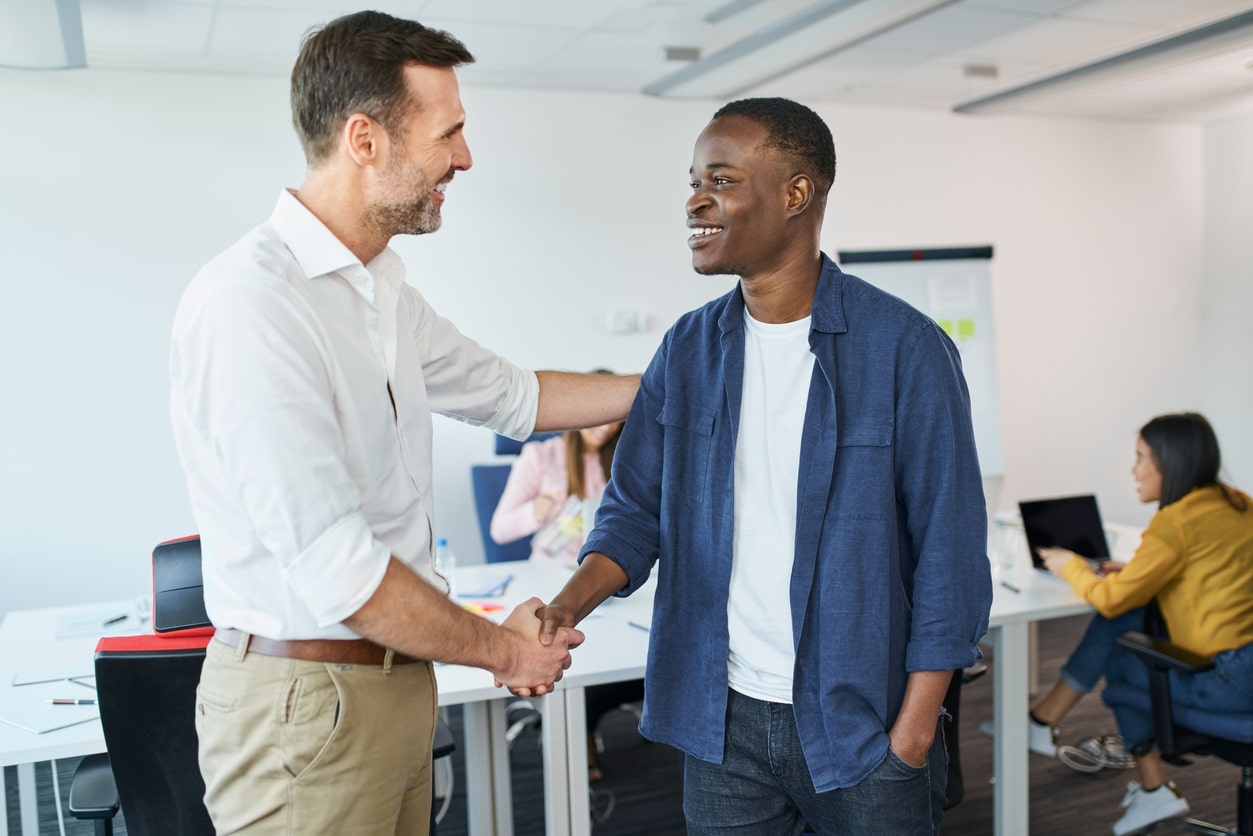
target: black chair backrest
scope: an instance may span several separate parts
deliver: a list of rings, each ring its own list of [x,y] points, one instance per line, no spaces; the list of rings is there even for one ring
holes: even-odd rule
[[[152,556],[153,578],[153,598],[152,611],[154,631],[161,634],[212,634],[212,628],[204,603],[200,536],[191,536],[163,542],[155,546]]]
[[[135,836],[212,836],[214,829],[203,804],[204,786],[197,760],[198,741],[194,725],[195,695],[205,654],[204,647],[179,647],[190,642],[148,636],[148,644],[167,643],[175,647],[147,649],[109,649],[106,639],[96,651],[95,672],[102,726],[128,834]]]

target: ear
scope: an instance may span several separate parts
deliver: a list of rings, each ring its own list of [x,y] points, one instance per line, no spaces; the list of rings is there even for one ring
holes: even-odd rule
[[[353,113],[347,117],[341,130],[341,146],[345,152],[358,166],[365,167],[379,164],[386,155],[388,138],[381,125],[370,117],[362,113]]]
[[[813,201],[816,190],[813,182],[807,175],[797,174],[788,181],[786,191],[786,211],[789,216],[801,215]]]

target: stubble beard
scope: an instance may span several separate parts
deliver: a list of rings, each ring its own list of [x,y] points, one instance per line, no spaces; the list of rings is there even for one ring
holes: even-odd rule
[[[431,199],[432,185],[420,171],[404,172],[404,158],[395,158],[385,174],[383,186],[385,194],[390,196],[399,195],[406,196],[399,199],[386,197],[372,204],[366,209],[364,221],[371,228],[388,237],[401,234],[416,235],[427,234],[438,230],[442,223],[441,215]]]

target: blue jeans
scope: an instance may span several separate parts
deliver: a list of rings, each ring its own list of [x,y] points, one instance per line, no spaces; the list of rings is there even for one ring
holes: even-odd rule
[[[1171,703],[1220,712],[1244,713],[1253,711],[1253,643],[1238,649],[1221,652],[1214,657],[1215,668],[1195,675],[1171,671]],[[1148,690],[1148,667],[1129,650],[1118,647],[1112,655],[1107,676],[1108,685],[1122,684]],[[1128,748],[1150,740],[1154,736],[1151,714],[1133,707],[1120,705],[1113,708],[1120,731]]]
[[[883,761],[857,786],[820,793],[815,791],[802,751],[791,705],[760,701],[731,690],[728,701],[724,763],[714,764],[688,755],[685,760],[683,807],[689,836],[780,836],[803,833],[806,825],[821,836],[862,836],[871,832],[908,836],[937,833],[945,800],[947,777],[947,754],[939,728],[924,767],[908,765],[889,749]]]
[[[1092,690],[1108,670],[1113,652],[1117,648],[1116,639],[1123,633],[1143,630],[1145,608],[1140,608],[1111,619],[1098,614],[1094,615],[1084,635],[1060,672],[1061,680],[1077,692],[1086,694]]]

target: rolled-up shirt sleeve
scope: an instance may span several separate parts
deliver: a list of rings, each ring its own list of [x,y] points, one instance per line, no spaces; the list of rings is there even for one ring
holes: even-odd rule
[[[346,465],[344,437],[336,415],[330,370],[333,360],[318,332],[317,318],[301,308],[306,303],[283,289],[260,282],[241,282],[214,288],[176,327],[172,357],[173,409],[186,411],[184,426],[201,435],[197,448],[206,454],[198,465],[218,470],[218,478],[205,481],[238,494],[235,506],[244,509],[262,546],[278,558],[287,582],[321,627],[340,622],[360,609],[378,587],[389,562],[390,550],[374,536],[362,512],[362,496]]]
[[[906,670],[949,670],[970,666],[979,656],[977,643],[987,629],[992,596],[990,566],[986,552],[986,510],[967,393],[956,347],[933,324],[919,330],[902,353],[902,371],[898,397],[896,443],[897,484],[913,554],[912,623],[906,654]]]
[[[414,336],[421,357],[426,390],[433,411],[475,426],[484,426],[515,440],[523,440],[533,433],[538,413],[539,383],[534,372],[515,365],[461,333],[452,322],[438,315],[413,287],[405,285],[399,303],[407,307],[405,318],[414,323]]]

